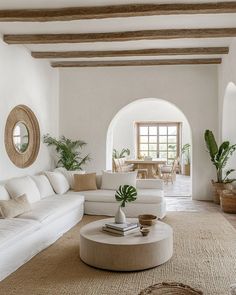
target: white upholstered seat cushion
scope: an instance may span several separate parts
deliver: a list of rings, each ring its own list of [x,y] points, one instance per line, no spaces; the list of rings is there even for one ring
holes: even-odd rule
[[[9,219],[1,219],[0,222],[0,251],[6,249],[14,244],[23,238],[29,235],[33,232],[41,227],[40,223],[36,221],[32,220],[26,220],[18,218],[11,218]]]
[[[81,206],[81,208],[83,207],[84,199],[85,198],[77,193],[77,195],[76,196],[70,195],[64,194],[66,195],[56,195],[42,199],[41,201],[32,205],[32,210],[17,217],[19,218],[36,220],[44,224],[48,223],[65,214],[72,210],[73,210]]]
[[[24,194],[26,195],[28,200],[30,203],[34,203],[40,200],[40,193],[34,181],[28,176],[24,177],[15,178],[11,179],[6,182],[5,187],[12,198],[16,198]]]
[[[85,201],[90,202],[96,202],[117,203],[116,199],[115,198],[115,191],[113,190],[106,190],[101,189],[97,190],[85,191],[78,192],[85,197]],[[163,190],[159,189],[138,189],[137,192],[138,192],[137,199],[133,202],[131,203],[141,203],[146,204],[150,203],[157,204],[162,202],[163,200]],[[76,192],[70,191],[69,190],[68,194],[76,195]]]

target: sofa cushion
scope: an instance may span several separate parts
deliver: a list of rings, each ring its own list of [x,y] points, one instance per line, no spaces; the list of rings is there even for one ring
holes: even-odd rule
[[[80,195],[72,196],[74,195],[68,195],[64,194],[66,195],[56,195],[46,198],[43,199],[39,202],[32,205],[32,210],[17,217],[19,218],[36,220],[44,224],[46,224],[62,216],[70,211],[75,209],[79,207],[79,206],[83,206],[84,201],[84,197]]]
[[[75,178],[74,183],[74,190],[78,192],[78,191],[97,190],[96,177],[96,173],[87,173],[89,174],[77,175],[75,173],[74,178]]]
[[[31,210],[31,205],[28,200],[26,195],[25,194],[15,199],[11,199],[6,201],[0,201],[0,213],[3,217],[4,218],[12,218],[29,211]]]
[[[6,189],[3,185],[0,185],[0,200],[5,200],[6,201],[10,199],[10,196]]]
[[[48,179],[45,175],[35,175],[37,176],[32,176],[33,181],[35,182],[40,193],[41,198],[44,198],[55,194],[55,193]]]
[[[137,179],[136,184],[136,188],[139,189],[158,189],[163,190],[163,186],[164,182],[162,179]]]
[[[86,174],[85,173],[85,171],[81,171],[77,170],[73,171],[69,171],[62,167],[59,167],[54,170],[55,172],[59,172],[63,174],[66,178],[70,186],[70,189],[74,189],[74,175]]]
[[[115,191],[113,190],[107,190],[99,189],[101,190],[81,191],[80,194],[85,197],[85,201],[90,202],[100,202],[113,203],[113,202],[118,204],[118,203],[115,198]],[[162,202],[163,200],[163,191],[159,189],[138,189],[137,192],[138,192],[137,199],[133,202],[131,203],[142,203],[144,204],[149,203],[157,204]],[[79,194],[77,193],[69,190],[68,194],[74,195]]]
[[[40,200],[40,193],[34,181],[28,176],[24,177],[16,178],[11,179],[6,182],[5,187],[9,193],[11,197],[12,198],[16,198],[24,194],[26,194],[27,198],[30,203],[34,203]]]
[[[70,188],[69,184],[67,180],[63,174],[59,172],[54,172],[46,171],[45,174],[48,178],[54,190],[57,194],[62,194],[66,193],[69,189]]]
[[[32,220],[26,220],[18,218],[13,218],[11,219],[4,219],[0,220],[0,251],[5,250],[9,247],[13,245],[20,240],[25,237],[29,235],[33,232],[41,227],[40,223],[37,222]]]
[[[103,171],[102,176],[102,182],[101,189],[108,190],[116,190],[118,189],[120,185],[130,185],[136,187],[137,171],[129,172],[114,172],[116,173],[111,172]]]

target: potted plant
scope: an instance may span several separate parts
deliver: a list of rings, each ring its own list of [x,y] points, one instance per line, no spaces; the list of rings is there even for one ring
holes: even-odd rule
[[[190,176],[190,144],[186,143],[188,144],[185,144],[182,148],[181,152],[183,156],[184,160],[184,165],[183,174],[187,176]]]
[[[122,185],[124,186],[119,186],[119,188],[116,192],[115,197],[118,202],[120,202],[120,205],[117,212],[115,216],[115,222],[118,223],[126,223],[126,218],[124,213],[122,209],[123,208],[125,207],[126,203],[131,202],[136,200],[137,196],[137,192],[136,188],[130,185]]]
[[[72,141],[74,140],[69,139],[64,136],[62,136],[57,140],[58,139],[52,137],[48,134],[43,136],[43,140],[48,146],[52,146],[56,148],[57,155],[59,159],[57,163],[57,167],[63,167],[69,171],[80,170],[82,170],[82,166],[86,164],[90,160],[90,156],[88,155],[84,156],[81,156],[81,152],[78,150],[80,150],[87,144],[83,141],[79,140]]]
[[[118,150],[114,149],[113,150],[113,159],[125,158],[125,157],[130,155],[130,150],[128,148],[124,148],[119,152]]]
[[[234,179],[230,179],[229,177],[232,172],[236,170],[232,169],[229,169],[225,171],[224,169],[229,159],[235,151],[236,149],[236,144],[231,145],[229,141],[225,141],[219,146],[217,145],[213,132],[209,130],[206,130],[204,135],[206,146],[212,162],[216,169],[217,180],[215,181],[212,180],[214,195],[213,195],[215,203],[220,204],[220,197],[221,191],[225,189],[230,188],[229,184],[236,180]]]
[[[223,190],[220,196],[220,201],[221,209],[226,213],[231,213],[236,214],[236,190],[234,189],[230,189],[232,190]]]

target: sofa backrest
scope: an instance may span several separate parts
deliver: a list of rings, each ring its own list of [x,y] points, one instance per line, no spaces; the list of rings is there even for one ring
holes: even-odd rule
[[[137,177],[136,183],[136,187],[139,189],[158,189],[163,190],[163,184],[164,184],[163,180],[159,179],[138,179]],[[102,175],[98,175],[97,173],[96,178],[97,188],[100,189],[102,184]]]
[[[102,175],[96,175],[96,180],[97,188],[100,189],[101,188],[102,180]]]
[[[137,179],[136,186],[137,188],[142,189],[158,189],[163,190],[163,184],[164,184],[163,180],[159,179]]]

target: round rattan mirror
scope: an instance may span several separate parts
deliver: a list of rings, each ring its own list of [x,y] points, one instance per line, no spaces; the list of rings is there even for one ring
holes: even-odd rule
[[[18,105],[11,111],[7,119],[5,130],[5,147],[8,155],[10,159],[17,167],[21,168],[25,168],[31,165],[36,159],[39,151],[40,143],[40,133],[38,121],[36,117],[30,108],[24,105]]]

